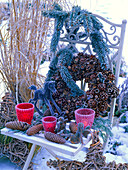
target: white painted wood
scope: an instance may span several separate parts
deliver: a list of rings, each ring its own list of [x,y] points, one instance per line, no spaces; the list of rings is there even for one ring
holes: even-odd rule
[[[36,144],[33,144],[30,151],[24,166],[23,169],[23,170],[27,170],[31,161],[32,158],[35,150]]]
[[[8,128],[3,128],[5,129],[1,129],[1,134],[3,134],[20,140],[28,142],[33,144],[38,145],[54,152],[57,152],[55,151],[62,153],[72,156],[74,156],[84,147],[85,147],[88,142],[89,140],[90,142],[90,137],[88,134],[88,138],[84,138],[83,140],[85,144],[86,145],[79,144],[81,143],[77,144],[72,144],[68,141],[67,140],[65,144],[59,144],[49,141],[46,139],[45,139],[43,134],[36,135],[32,136],[29,136],[25,134],[22,132],[18,132],[14,133],[14,131]]]
[[[123,20],[122,23],[121,28],[120,41],[118,53],[116,65],[116,69],[115,78],[116,76],[115,82],[116,87],[118,85],[120,70],[121,61],[123,48],[125,34],[126,26],[127,21],[125,20]],[[113,99],[112,102],[110,113],[109,118],[113,124],[113,122],[114,113],[115,109],[116,99]]]

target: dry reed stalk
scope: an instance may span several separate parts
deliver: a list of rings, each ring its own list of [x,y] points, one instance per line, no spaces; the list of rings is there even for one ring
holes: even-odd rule
[[[12,0],[10,3],[10,16],[8,20],[4,26],[0,28],[0,36],[1,40],[0,45],[1,54],[0,61],[0,71],[2,78],[5,83],[7,89],[11,91],[13,96],[17,102],[27,102],[30,98],[30,92],[27,88],[34,83],[38,88],[42,87],[43,83],[45,79],[42,75],[38,73],[40,65],[42,58],[45,58],[45,50],[49,48],[49,40],[47,35],[49,31],[53,31],[53,26],[49,18],[43,17],[41,13],[42,10],[48,10],[53,8],[53,2],[59,3],[62,6],[68,10],[70,4],[65,1],[67,0]],[[6,29],[8,24],[9,28],[10,29]]]

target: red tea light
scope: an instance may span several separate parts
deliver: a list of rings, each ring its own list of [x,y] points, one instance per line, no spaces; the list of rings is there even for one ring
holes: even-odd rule
[[[15,107],[18,120],[24,122],[28,122],[26,123],[31,124],[32,118],[33,120],[34,109],[34,105],[30,103],[21,103],[15,106]]]
[[[55,130],[56,125],[57,121],[57,118],[53,116],[45,116],[47,117],[43,117],[42,120],[43,126],[45,131],[48,132],[56,133],[54,132]]]
[[[83,123],[84,124],[84,128],[88,126],[92,127],[93,121],[94,123],[95,111],[94,110],[86,108],[82,108],[75,110],[75,115],[76,123],[78,124],[79,123]]]

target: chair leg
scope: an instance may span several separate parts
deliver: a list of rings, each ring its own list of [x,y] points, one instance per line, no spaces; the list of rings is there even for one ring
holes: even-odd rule
[[[31,161],[33,155],[35,150],[36,144],[33,144],[31,148],[30,153],[28,155],[27,159],[23,168],[23,170],[27,170]]]
[[[112,103],[109,116],[108,117],[109,121],[110,119],[111,126],[112,128],[113,122],[114,114],[116,102],[116,98],[113,98],[112,101]],[[107,135],[106,140],[103,144],[103,149],[105,153],[105,150],[108,144],[109,136],[110,135]]]

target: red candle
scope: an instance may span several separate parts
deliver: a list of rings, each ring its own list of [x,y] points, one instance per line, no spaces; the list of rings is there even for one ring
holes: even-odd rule
[[[81,122],[82,123],[84,124],[84,128],[88,126],[92,127],[93,121],[94,123],[95,111],[94,110],[86,108],[82,108],[75,110],[75,116],[76,122],[77,124]]]
[[[45,116],[47,117],[43,117],[42,120],[43,125],[44,129],[46,132],[50,132],[54,133],[57,121],[57,118],[53,116]]]
[[[34,109],[34,105],[30,103],[21,103],[15,106],[15,107],[18,120],[24,122],[28,122],[26,123],[31,124],[32,118],[33,120]]]

